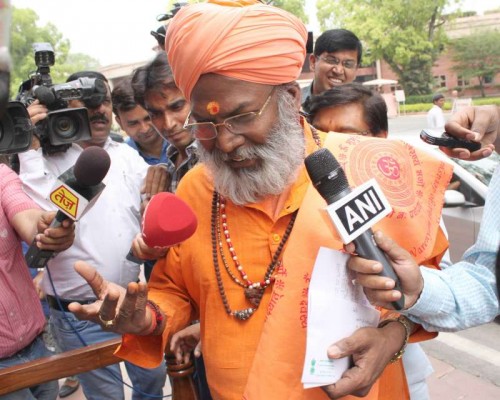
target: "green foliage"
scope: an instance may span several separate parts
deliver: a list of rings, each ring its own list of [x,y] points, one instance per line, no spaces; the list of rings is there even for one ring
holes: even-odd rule
[[[323,0],[317,0],[318,19],[323,30],[335,27],[342,27],[353,31],[363,42],[366,48],[370,48],[370,53],[366,55],[366,62],[382,59],[386,61],[394,72],[398,75],[400,84],[409,95],[429,94],[431,90],[432,82],[431,69],[446,39],[442,26],[444,22],[443,15],[443,9],[451,0],[436,0],[431,2],[426,0],[374,0],[370,1],[346,0],[339,1]]]
[[[428,95],[420,95],[406,96],[405,101],[406,105],[413,104],[417,104],[421,103],[432,104],[433,93]]]
[[[429,111],[432,106],[432,98],[430,102],[410,104],[407,102],[403,105],[401,103],[401,113],[408,112],[406,113],[419,112],[425,112]],[[472,100],[473,105],[495,105],[500,106],[500,97],[491,97],[489,98],[477,98]],[[452,101],[446,101],[443,108],[446,112],[447,111],[451,110],[452,106]],[[408,97],[405,99],[408,100]]]
[[[500,11],[500,7],[496,7],[498,8],[494,8],[489,10],[484,11],[484,15],[488,15],[496,13],[499,13]]]
[[[51,75],[54,83],[59,83],[64,82],[71,73],[81,70],[90,69],[95,69],[99,66],[99,62],[88,55],[78,54],[69,54],[70,44],[69,39],[64,39],[63,36],[53,24],[49,23],[41,27],[37,25],[39,18],[37,14],[31,9],[18,9],[12,6],[12,17],[10,51],[13,64],[13,70],[11,74],[11,84],[10,93],[12,98],[16,95],[19,85],[25,80],[29,79],[30,75],[37,70],[36,69],[32,44],[38,42],[47,42],[51,44],[55,53],[55,64],[51,69]]]
[[[305,11],[305,0],[274,0],[270,3],[275,6],[283,9],[295,15],[305,23],[308,23],[308,17]],[[169,0],[167,9],[169,10],[172,8],[173,4],[179,2],[179,0]],[[206,0],[183,0],[189,3],[198,3],[203,2]]]
[[[308,23],[308,17],[306,13],[304,8],[305,4],[305,0],[273,0],[272,4],[287,11],[301,19],[303,23]]]
[[[500,97],[495,97],[497,98],[479,98],[473,99],[473,105],[495,105],[500,106]]]
[[[478,31],[468,36],[456,40],[451,43],[452,58],[455,63],[453,69],[460,75],[465,78],[477,77],[479,81],[479,86],[483,98],[485,96],[483,84],[486,77],[494,76],[500,69],[500,31],[494,30],[486,31],[482,31]]]

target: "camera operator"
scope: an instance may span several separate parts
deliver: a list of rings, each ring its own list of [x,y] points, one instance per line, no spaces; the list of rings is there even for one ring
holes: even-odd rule
[[[101,146],[111,157],[111,167],[103,182],[107,185],[95,204],[77,224],[77,238],[72,248],[50,260],[42,284],[50,306],[50,319],[56,340],[63,351],[84,347],[79,338],[79,334],[87,344],[102,342],[119,336],[102,328],[97,324],[80,322],[67,309],[68,304],[75,301],[84,304],[95,300],[95,295],[74,270],[73,265],[78,259],[84,259],[91,263],[108,279],[122,286],[139,280],[140,265],[126,259],[132,240],[140,230],[141,188],[147,197],[165,189],[167,173],[163,166],[148,166],[138,154],[129,146],[113,141],[109,138],[112,118],[112,108],[110,91],[105,77],[98,72],[84,71],[69,76],[68,81],[84,78],[96,78],[106,82],[106,94],[99,105],[91,107],[82,100],[72,100],[68,102],[70,108],[87,106],[91,130],[91,138],[77,143],[71,143],[66,151],[48,155],[35,146],[29,151],[20,155],[20,176],[26,187],[27,193],[41,206],[47,210],[54,206],[46,200],[58,176],[73,165],[84,149],[90,146]],[[89,399],[124,399],[123,385],[103,368],[79,375],[85,396]],[[145,369],[126,363],[127,370],[133,384],[140,392],[134,391],[133,399],[145,398],[142,392],[161,397],[166,375],[165,368]],[[32,122],[38,122],[46,118],[47,108],[38,102],[33,102],[28,109]],[[115,376],[121,377],[119,364],[109,367]],[[60,297],[61,310],[56,297]]]

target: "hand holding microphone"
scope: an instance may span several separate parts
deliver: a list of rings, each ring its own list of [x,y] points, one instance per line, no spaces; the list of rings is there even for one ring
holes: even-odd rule
[[[372,304],[388,309],[394,308],[391,303],[404,295],[404,309],[410,308],[417,302],[424,287],[424,283],[420,267],[408,252],[380,231],[374,232],[374,239],[378,247],[380,247],[388,257],[401,283],[401,292],[395,290],[393,282],[391,282],[381,274],[383,268],[381,264],[375,262],[361,257],[351,257],[348,262],[347,265],[350,270],[356,273],[356,283],[362,285],[366,296]],[[346,251],[351,253],[355,251],[355,247],[354,243],[350,243],[345,246]]]
[[[328,205],[335,209],[338,218],[332,218],[335,226],[344,239],[344,234],[349,237],[354,237],[354,240],[347,240],[355,243],[357,254],[364,258],[376,261],[382,265],[382,270],[379,275],[391,278],[396,283],[394,288],[402,293],[398,277],[394,271],[388,258],[375,243],[372,230],[367,227],[367,223],[381,218],[384,205],[376,190],[369,186],[361,193],[352,193],[345,173],[336,159],[328,149],[322,148],[309,155],[305,160],[306,168],[313,184],[320,194],[326,201]],[[397,311],[404,308],[404,295],[400,299],[394,300],[391,304]]]
[[[93,205],[106,186],[102,182],[108,171],[111,163],[109,156],[105,150],[99,147],[92,146],[85,149],[78,158],[75,165],[60,175],[49,197],[50,201],[59,208],[49,228],[59,227],[65,219],[79,220]],[[44,268],[51,257],[55,256],[55,252],[51,250],[41,250],[36,245],[36,241],[33,241],[25,257],[28,266],[32,268]]]
[[[197,227],[197,219],[190,207],[182,200],[173,194],[168,192],[162,192],[153,196],[149,202],[143,214],[142,227],[142,232],[134,239],[131,250],[127,256],[128,260],[141,263],[145,260],[152,259],[157,259],[165,255],[168,248],[185,240],[193,235]]]

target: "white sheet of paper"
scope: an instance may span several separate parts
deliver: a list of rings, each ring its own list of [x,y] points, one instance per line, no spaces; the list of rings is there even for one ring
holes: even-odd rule
[[[327,356],[327,348],[332,344],[350,335],[359,328],[367,326],[377,326],[381,314],[368,301],[361,286],[352,283],[354,277],[347,268],[348,255],[338,251],[321,247],[319,251],[313,270],[308,293],[308,319],[306,353],[302,378],[303,388],[310,388],[335,383],[349,367],[349,357],[337,360],[330,360]]]

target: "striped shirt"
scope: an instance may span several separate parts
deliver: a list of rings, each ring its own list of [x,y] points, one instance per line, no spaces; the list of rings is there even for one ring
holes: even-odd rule
[[[424,288],[419,299],[415,305],[406,311],[412,320],[421,324],[427,331],[457,331],[489,322],[495,318],[500,312],[495,276],[495,263],[500,242],[500,165],[498,165],[491,180],[479,232],[476,243],[464,253],[462,260],[439,271],[423,268]]]
[[[11,356],[27,346],[42,332],[45,322],[45,318],[22,252],[20,239],[11,224],[12,219],[19,212],[39,207],[23,192],[21,182],[16,174],[5,165],[0,165],[0,201],[1,205],[0,224],[0,359]]]

